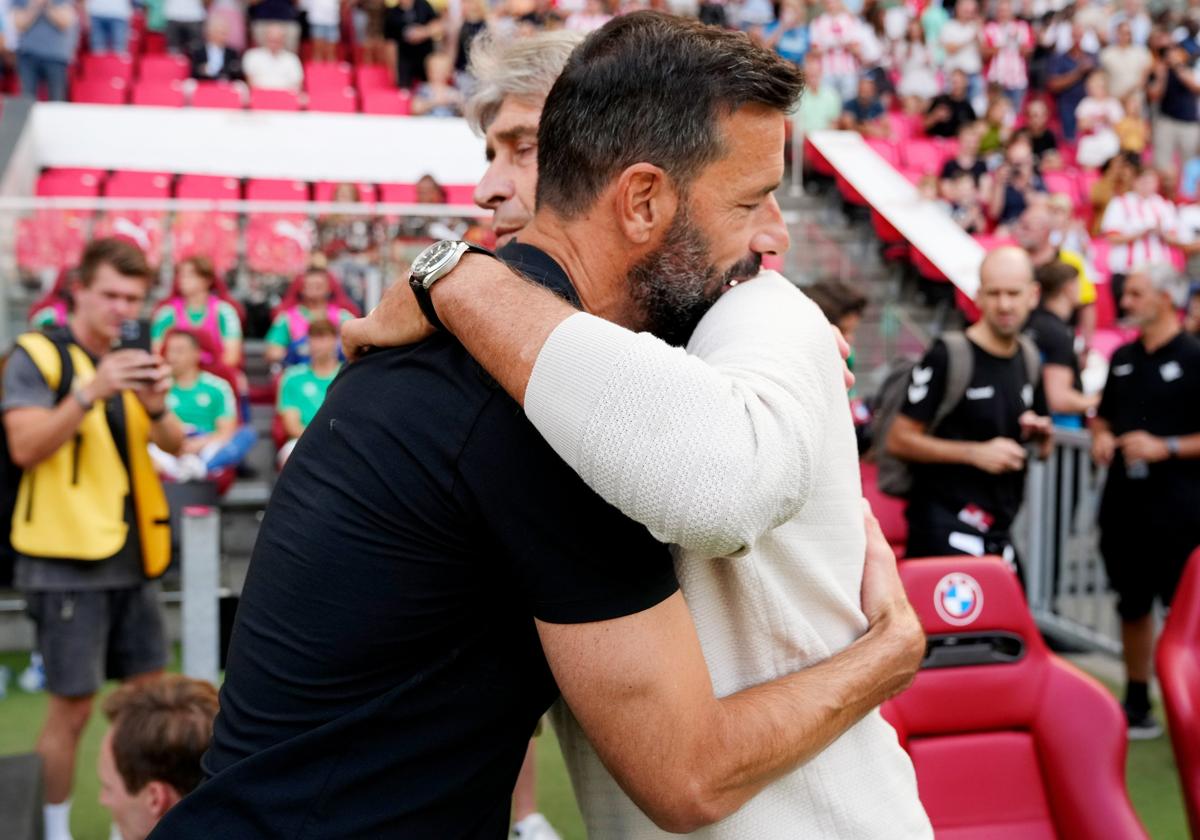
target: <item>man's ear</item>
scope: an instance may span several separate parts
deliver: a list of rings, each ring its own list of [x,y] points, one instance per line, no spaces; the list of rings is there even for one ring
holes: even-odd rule
[[[182,798],[172,785],[162,781],[155,780],[148,783],[142,793],[146,798],[148,808],[156,821],[160,819]]]
[[[631,244],[645,245],[656,239],[668,227],[676,212],[678,197],[670,180],[661,168],[649,163],[637,163],[625,169],[618,178],[613,193],[618,225]]]

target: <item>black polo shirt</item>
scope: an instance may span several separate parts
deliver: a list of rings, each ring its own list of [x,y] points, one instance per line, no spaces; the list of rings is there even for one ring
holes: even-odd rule
[[[1025,470],[995,476],[967,464],[915,463],[910,465],[913,479],[908,508],[910,521],[951,525],[958,521],[984,534],[1007,534],[1023,499]],[[1021,349],[1010,358],[995,356],[972,342],[972,377],[963,397],[931,434],[941,439],[982,442],[1001,436],[1021,442],[1020,415],[1030,409],[1045,415],[1045,402],[1040,383],[1029,383]],[[947,385],[949,362],[946,345],[938,339],[913,372],[901,413],[921,423],[930,424],[941,402]]]
[[[1038,348],[1044,365],[1056,365],[1068,367],[1072,372],[1072,382],[1076,390],[1081,390],[1082,386],[1080,365],[1075,350],[1075,334],[1070,325],[1055,314],[1039,306],[1032,311],[1022,331],[1032,339]]]
[[[502,838],[507,834],[512,790],[534,726],[559,693],[539,643],[533,617],[556,623],[604,621],[646,610],[677,590],[668,549],[593,493],[542,440],[521,411],[450,334],[440,334],[421,344],[380,352],[345,368],[282,473],[262,524],[237,615],[212,744],[203,761],[208,780],[165,817],[155,838]],[[510,265],[567,297],[574,297],[567,277],[555,262],[536,248],[513,243],[501,253]]]
[[[1119,347],[1113,355],[1098,414],[1107,421],[1115,436],[1140,429],[1158,437],[1183,436],[1200,433],[1200,340],[1181,331],[1175,338],[1153,352],[1148,352],[1140,340]],[[1166,488],[1173,504],[1178,504],[1188,511],[1200,512],[1200,459],[1172,459],[1149,465],[1149,478],[1131,481],[1127,478],[1125,461],[1118,449],[1109,473],[1108,486],[1114,490],[1128,482],[1131,491],[1139,493],[1151,485]]]

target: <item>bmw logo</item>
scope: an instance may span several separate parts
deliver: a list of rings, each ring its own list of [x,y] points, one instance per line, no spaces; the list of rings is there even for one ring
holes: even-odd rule
[[[964,573],[954,572],[943,577],[936,586],[933,597],[935,609],[940,618],[948,624],[955,626],[966,626],[975,621],[981,613],[984,601],[982,588],[974,578]]]

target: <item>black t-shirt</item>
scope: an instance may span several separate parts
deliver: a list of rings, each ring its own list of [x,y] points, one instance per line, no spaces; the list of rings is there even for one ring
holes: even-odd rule
[[[972,175],[977,187],[982,178],[987,172],[987,165],[981,160],[977,159],[971,167],[967,168],[962,166],[957,158],[952,158],[943,164],[939,177],[943,180],[954,179],[964,172],[968,172]]]
[[[1111,360],[1109,372],[1098,413],[1107,422],[1115,436],[1140,429],[1158,437],[1183,436],[1200,433],[1200,340],[1181,332],[1177,337],[1150,354],[1140,340],[1118,347]],[[1128,480],[1124,459],[1118,449],[1109,473],[1109,487],[1127,483],[1132,487],[1146,487],[1148,481],[1174,489],[1172,502],[1185,503],[1188,510],[1200,512],[1200,459],[1172,459],[1149,465],[1148,479]]]
[[[668,549],[593,493],[544,442],[520,410],[452,336],[442,333],[420,344],[373,354],[343,370],[282,472],[261,527],[237,614],[212,744],[202,763],[210,778],[165,817],[155,838],[501,838],[507,834],[512,788],[536,722],[559,694],[535,632],[534,617],[557,624],[601,621],[644,611],[678,589]],[[545,253],[515,243],[501,252],[510,265],[570,298],[573,293],[565,274]]]
[[[986,441],[999,436],[1021,441],[1019,416],[1029,408],[1045,415],[1044,398],[1039,383],[1029,383],[1021,351],[1009,358],[994,356],[971,341],[973,356],[972,378],[964,396],[932,433],[938,438],[961,441]],[[911,465],[913,484],[909,497],[909,508],[915,515],[932,506],[955,517],[970,507],[982,512],[967,516],[973,522],[983,521],[987,526],[978,530],[998,534],[1006,533],[1018,511],[1023,497],[1024,471],[994,475],[964,464],[915,464]],[[948,350],[940,339],[933,345],[914,371],[901,413],[926,425],[932,421],[945,393],[948,373]]]
[[[1058,145],[1056,137],[1048,128],[1037,134],[1030,134],[1031,147],[1034,154],[1039,158],[1049,151],[1056,150]]]
[[[1070,325],[1053,313],[1039,306],[1030,315],[1023,329],[1024,333],[1032,339],[1040,351],[1043,365],[1064,365],[1072,370],[1073,382],[1076,389],[1081,389],[1080,370],[1078,360],[1074,350],[1075,337]]]
[[[930,114],[942,104],[950,109],[950,114],[948,118],[934,124],[927,129],[926,134],[931,136],[946,137],[956,137],[961,126],[976,120],[976,114],[968,99],[955,99],[949,94],[942,94],[934,98],[929,109]]]

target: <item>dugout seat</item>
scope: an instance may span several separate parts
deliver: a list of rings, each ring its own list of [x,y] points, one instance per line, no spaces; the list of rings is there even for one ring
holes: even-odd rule
[[[1162,690],[1177,766],[1179,770],[1192,837],[1200,837],[1200,547],[1192,555],[1178,587],[1156,653],[1157,672]]]
[[[1148,837],[1131,806],[1125,787],[1126,723],[1116,700],[1094,680],[1047,650],[1012,571],[997,558],[952,557],[906,561],[898,571],[929,639],[926,657],[912,687],[884,705],[884,716],[892,723],[915,766],[920,794],[939,840],[1051,840],[1055,838],[1119,840]]]

